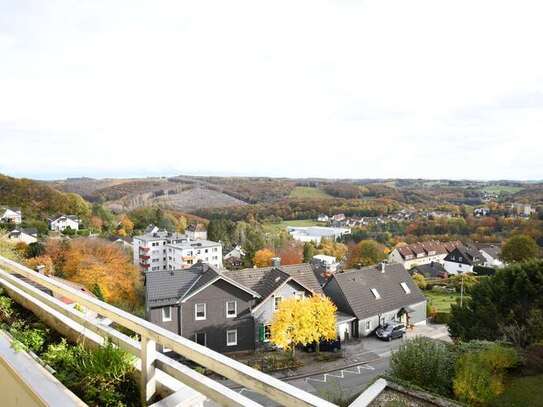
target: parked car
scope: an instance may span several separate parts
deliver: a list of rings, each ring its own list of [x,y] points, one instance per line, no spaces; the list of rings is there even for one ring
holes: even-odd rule
[[[341,342],[339,338],[335,339],[337,340],[321,341],[320,344],[320,351],[329,352],[333,352],[335,353],[340,351],[341,349]],[[315,352],[316,350],[316,342],[312,342],[314,343],[308,344],[303,348],[304,351],[309,352]]]
[[[403,337],[406,331],[405,327],[402,323],[392,322],[387,322],[384,326],[380,327],[376,331],[376,336],[382,340],[391,341],[392,339],[401,338]]]

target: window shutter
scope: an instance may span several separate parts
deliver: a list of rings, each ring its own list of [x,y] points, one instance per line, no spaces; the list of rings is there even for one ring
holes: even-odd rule
[[[264,324],[262,323],[260,323],[258,327],[258,334],[259,342],[264,342],[265,338],[265,333]]]

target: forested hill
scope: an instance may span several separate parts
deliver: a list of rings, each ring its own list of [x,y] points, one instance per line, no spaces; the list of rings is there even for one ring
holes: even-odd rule
[[[10,177],[0,174],[0,207],[3,206],[21,208],[24,216],[34,218],[42,218],[59,213],[72,214],[87,218],[90,214],[90,205],[79,194],[61,192],[44,183],[22,178],[22,179]]]

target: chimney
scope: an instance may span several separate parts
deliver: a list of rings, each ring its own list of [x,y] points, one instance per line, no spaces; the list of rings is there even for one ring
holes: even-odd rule
[[[271,259],[272,263],[272,267],[273,267],[277,268],[281,266],[281,258],[279,257],[274,257]]]
[[[380,266],[381,273],[385,273],[386,267],[385,268],[385,264],[386,263],[382,262],[381,261]]]

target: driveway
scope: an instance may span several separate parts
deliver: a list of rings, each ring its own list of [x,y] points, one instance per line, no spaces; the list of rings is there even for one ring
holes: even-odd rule
[[[347,398],[361,392],[375,377],[384,374],[389,367],[391,353],[407,340],[419,336],[423,336],[435,339],[450,341],[446,325],[432,325],[416,326],[413,331],[409,331],[402,339],[397,339],[390,342],[382,341],[373,336],[352,341],[342,346],[345,351],[345,363],[350,366],[327,372],[310,374],[301,378],[287,378],[283,380],[301,389],[331,401],[337,401],[337,397]],[[241,393],[265,406],[272,406],[276,405],[265,398],[247,389],[238,389]]]

